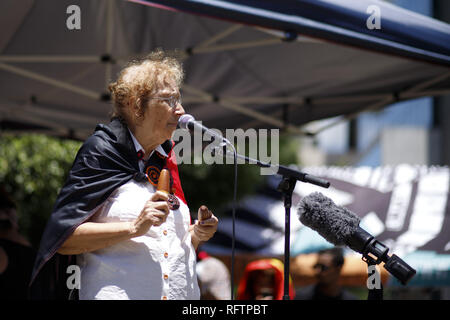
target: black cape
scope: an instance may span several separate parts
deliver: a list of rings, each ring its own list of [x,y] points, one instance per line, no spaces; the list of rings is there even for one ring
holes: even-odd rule
[[[118,118],[114,118],[108,125],[98,124],[95,131],[84,143],[77,154],[67,179],[56,200],[53,211],[45,228],[35,262],[31,278],[29,294],[31,299],[62,299],[77,298],[77,292],[68,289],[66,282],[68,277],[67,268],[70,264],[76,265],[76,256],[58,254],[57,251],[60,247],[79,225],[89,220],[96,211],[111,194],[115,190],[132,179],[144,183],[149,183],[147,175],[139,171],[138,157],[130,134],[125,123]],[[154,152],[148,163],[161,169],[165,166],[165,160]],[[168,155],[173,146],[172,141],[168,140],[161,145]]]

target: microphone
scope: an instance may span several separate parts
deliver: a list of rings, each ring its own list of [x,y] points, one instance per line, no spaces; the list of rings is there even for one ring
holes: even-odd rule
[[[226,139],[226,138],[221,135],[202,125],[201,123],[197,122],[193,116],[189,114],[184,114],[179,118],[178,123],[179,128],[187,130],[189,130],[201,132],[208,135],[214,139],[214,140],[217,139],[226,143],[230,145],[232,144]]]
[[[345,208],[338,206],[329,198],[318,192],[315,192],[301,199],[298,209],[299,221],[306,226],[316,231],[329,242],[337,246],[347,246],[363,255],[362,260],[366,262],[370,265],[379,264],[384,261],[384,268],[394,276],[404,285],[416,274],[416,271],[404,261],[394,254],[391,256],[388,255],[389,248],[388,248],[359,226],[360,219],[357,215]]]

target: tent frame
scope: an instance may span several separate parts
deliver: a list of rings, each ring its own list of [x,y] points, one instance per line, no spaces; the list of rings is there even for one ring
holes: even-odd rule
[[[338,124],[356,117],[363,112],[378,110],[383,108],[390,104],[405,100],[428,96],[436,96],[450,94],[450,89],[434,90],[429,88],[443,81],[450,77],[450,71],[442,75],[415,85],[408,89],[396,93],[343,96],[317,98],[296,96],[284,97],[265,97],[261,96],[243,97],[219,96],[207,92],[184,84],[182,90],[190,94],[183,98],[184,102],[191,103],[212,103],[254,119],[254,123],[263,123],[283,129],[288,133],[313,136]],[[66,90],[92,99],[108,102],[110,99],[106,89],[111,78],[113,65],[117,63],[122,64],[129,60],[124,57],[114,58],[112,54],[114,29],[114,11],[116,10],[114,1],[107,1],[106,9],[106,38],[105,53],[97,56],[93,55],[0,55],[0,69],[23,77],[47,84],[56,88]],[[289,124],[286,117],[280,117],[280,110],[270,115],[253,109],[245,105],[268,105],[278,104],[286,106],[304,107],[319,104],[351,103],[352,102],[366,102],[370,105],[364,109],[354,113],[340,117],[337,121],[331,123],[313,132],[308,132],[295,125]],[[105,64],[105,92],[97,92],[63,81],[56,79],[12,65],[14,63],[100,63]],[[229,43],[217,45],[216,43],[234,33],[244,26],[240,24],[236,24],[212,36],[194,47],[188,48],[182,53],[181,60],[185,60],[193,55],[213,53],[272,45],[288,42],[310,42],[321,43],[326,42],[305,36],[301,36],[255,27],[255,29],[271,35],[268,39],[254,41]],[[60,133],[62,128],[57,125],[36,117],[21,116],[18,112],[14,116],[34,124],[43,125]],[[58,116],[62,118],[73,119],[74,113],[62,111]],[[2,102],[0,109],[5,109]],[[44,111],[40,105],[40,111]]]

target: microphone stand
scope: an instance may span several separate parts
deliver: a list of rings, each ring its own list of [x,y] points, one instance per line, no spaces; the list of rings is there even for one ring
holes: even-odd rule
[[[285,213],[285,242],[284,251],[285,249],[284,258],[284,291],[283,300],[290,300],[289,291],[289,280],[290,272],[289,274],[290,264],[290,210],[292,203],[292,196],[297,180],[291,177],[282,176],[284,177],[278,186],[277,190],[283,194]]]
[[[285,214],[285,244],[284,251],[285,249],[284,258],[284,289],[283,300],[290,300],[289,290],[290,264],[290,218],[291,216],[290,211],[292,204],[292,195],[297,181],[314,184],[325,188],[329,187],[330,183],[322,179],[280,165],[278,167],[277,174],[282,175],[282,180],[278,186],[277,190],[282,193],[284,202]]]
[[[314,184],[326,188],[330,186],[329,182],[323,179],[301,172],[285,166],[279,165],[274,166],[236,153],[235,159],[239,158],[250,164],[255,164],[263,168],[272,168],[276,174],[282,175],[282,180],[278,186],[277,190],[282,193],[284,202],[285,214],[285,231],[284,276],[284,291],[283,300],[290,300],[289,289],[290,250],[290,211],[292,204],[292,195],[297,181]],[[222,148],[216,148],[225,156],[229,155],[226,149],[226,144]],[[233,145],[228,142],[232,147],[235,150]]]

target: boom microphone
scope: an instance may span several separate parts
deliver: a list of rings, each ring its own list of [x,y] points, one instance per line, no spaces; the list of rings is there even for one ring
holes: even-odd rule
[[[337,246],[347,246],[363,255],[363,260],[369,264],[377,264],[384,262],[384,268],[394,276],[404,285],[415,275],[416,271],[396,255],[388,256],[388,248],[359,226],[360,220],[358,216],[344,207],[339,207],[330,199],[317,191],[303,198],[300,202],[298,210],[299,218],[302,224],[316,231],[329,242]]]

